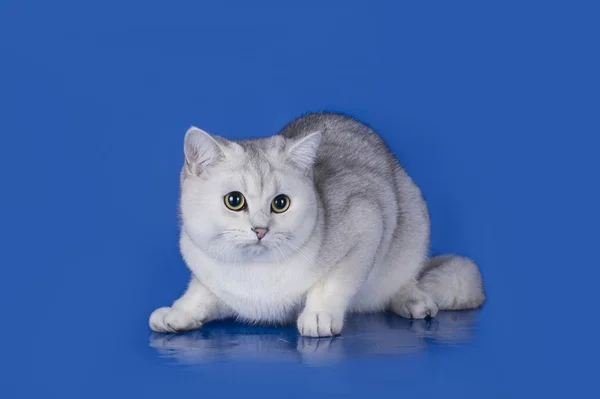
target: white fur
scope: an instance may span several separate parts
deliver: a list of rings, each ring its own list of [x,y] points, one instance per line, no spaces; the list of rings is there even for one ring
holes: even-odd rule
[[[192,274],[188,291],[170,307],[158,308],[150,317],[149,326],[156,331],[182,331],[198,328],[210,320],[233,317],[252,322],[285,323],[296,321],[300,334],[307,336],[329,336],[341,333],[346,314],[353,312],[373,312],[390,310],[404,317],[419,318],[434,317],[439,309],[475,308],[484,301],[480,272],[471,260],[460,257],[439,257],[427,262],[429,239],[429,221],[426,205],[416,185],[390,155],[378,156],[378,150],[368,148],[369,143],[375,146],[383,145],[369,134],[347,133],[349,128],[364,129],[345,120],[334,117],[318,120],[317,126],[329,131],[324,137],[319,128],[298,137],[280,135],[248,142],[232,142],[193,128],[187,131],[184,148],[186,162],[182,170],[181,201],[182,230],[180,240],[181,253]],[[346,141],[357,140],[356,148],[368,147],[352,161],[360,172],[352,174],[336,167],[336,162],[344,162],[348,155],[338,154]],[[231,191],[243,192],[248,208],[235,213],[224,206],[224,196]],[[272,199],[283,192],[291,198],[290,210],[279,215],[270,210]],[[268,226],[269,231],[260,242],[251,228]],[[388,174],[382,177],[369,171],[378,169]]]
[[[485,299],[480,272],[476,264],[470,259],[465,257],[453,255],[443,255],[431,259],[424,272],[419,279],[418,285],[420,289],[429,294],[439,307],[446,309],[456,310],[468,308],[475,308],[481,305]]]

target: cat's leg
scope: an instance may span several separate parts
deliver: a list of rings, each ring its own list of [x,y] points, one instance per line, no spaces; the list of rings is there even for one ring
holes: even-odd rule
[[[430,295],[418,288],[416,281],[412,280],[405,284],[394,296],[391,301],[390,309],[396,314],[406,318],[421,319],[428,317],[434,317],[438,311],[438,307]]]
[[[366,247],[358,248],[349,252],[344,259],[337,263],[325,278],[310,289],[307,295],[305,307],[298,319],[297,325],[300,333],[304,336],[317,337],[324,337],[337,335],[341,333],[347,308],[351,299],[361,287],[373,265],[377,248],[376,245],[370,248]]]
[[[151,315],[149,319],[149,325],[152,330],[158,332],[174,332],[198,329],[207,321],[225,318],[232,314],[231,310],[219,299],[200,282],[196,278],[192,276],[191,280],[185,293],[169,307],[162,307],[155,310]]]
[[[305,306],[298,319],[297,324],[299,331],[303,336],[318,337],[324,337],[337,335],[341,333],[347,308],[351,300],[364,283],[373,267],[381,240],[383,232],[383,224],[381,220],[381,213],[373,211],[370,203],[362,206],[355,206],[355,212],[349,214],[348,220],[352,223],[351,229],[345,228],[341,231],[351,232],[346,238],[342,248],[337,248],[333,251],[344,254],[335,264],[325,277],[317,283],[308,291]]]

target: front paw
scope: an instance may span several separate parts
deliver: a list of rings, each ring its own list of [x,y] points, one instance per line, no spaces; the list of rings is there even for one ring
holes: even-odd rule
[[[299,332],[302,336],[315,337],[328,337],[338,335],[340,334],[343,326],[343,315],[335,315],[329,312],[321,311],[305,311],[299,316],[297,324]]]
[[[190,314],[180,309],[169,307],[162,307],[155,310],[151,315],[149,319],[149,325],[152,330],[158,332],[177,332],[198,329],[203,325],[202,321],[195,320]]]

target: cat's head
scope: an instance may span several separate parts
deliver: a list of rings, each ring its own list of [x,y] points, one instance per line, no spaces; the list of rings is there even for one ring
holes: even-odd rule
[[[184,145],[185,163],[181,175],[181,213],[184,231],[198,247],[217,260],[227,262],[257,261],[278,263],[301,251],[315,230],[318,214],[318,202],[313,180],[313,169],[322,134],[317,132],[298,139],[291,139],[280,136],[242,141],[230,141],[218,136],[213,136],[193,126],[187,131]]]

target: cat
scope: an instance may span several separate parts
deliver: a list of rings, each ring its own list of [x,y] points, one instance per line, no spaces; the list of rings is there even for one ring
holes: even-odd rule
[[[381,137],[365,124],[349,116],[328,112],[307,113],[291,122],[273,137],[230,141],[192,126],[186,133],[184,143],[185,161],[181,171],[180,213],[181,217],[180,251],[192,275],[186,292],[170,306],[157,309],[150,316],[149,327],[156,332],[174,332],[197,329],[208,321],[233,317],[247,322],[276,324],[295,322],[301,336],[326,337],[341,334],[345,316],[350,313],[392,312],[402,317],[418,319],[435,316],[439,309],[472,309],[480,307],[486,298],[479,267],[470,259],[457,255],[443,255],[429,259],[430,224],[427,206],[419,188],[408,175]]]

